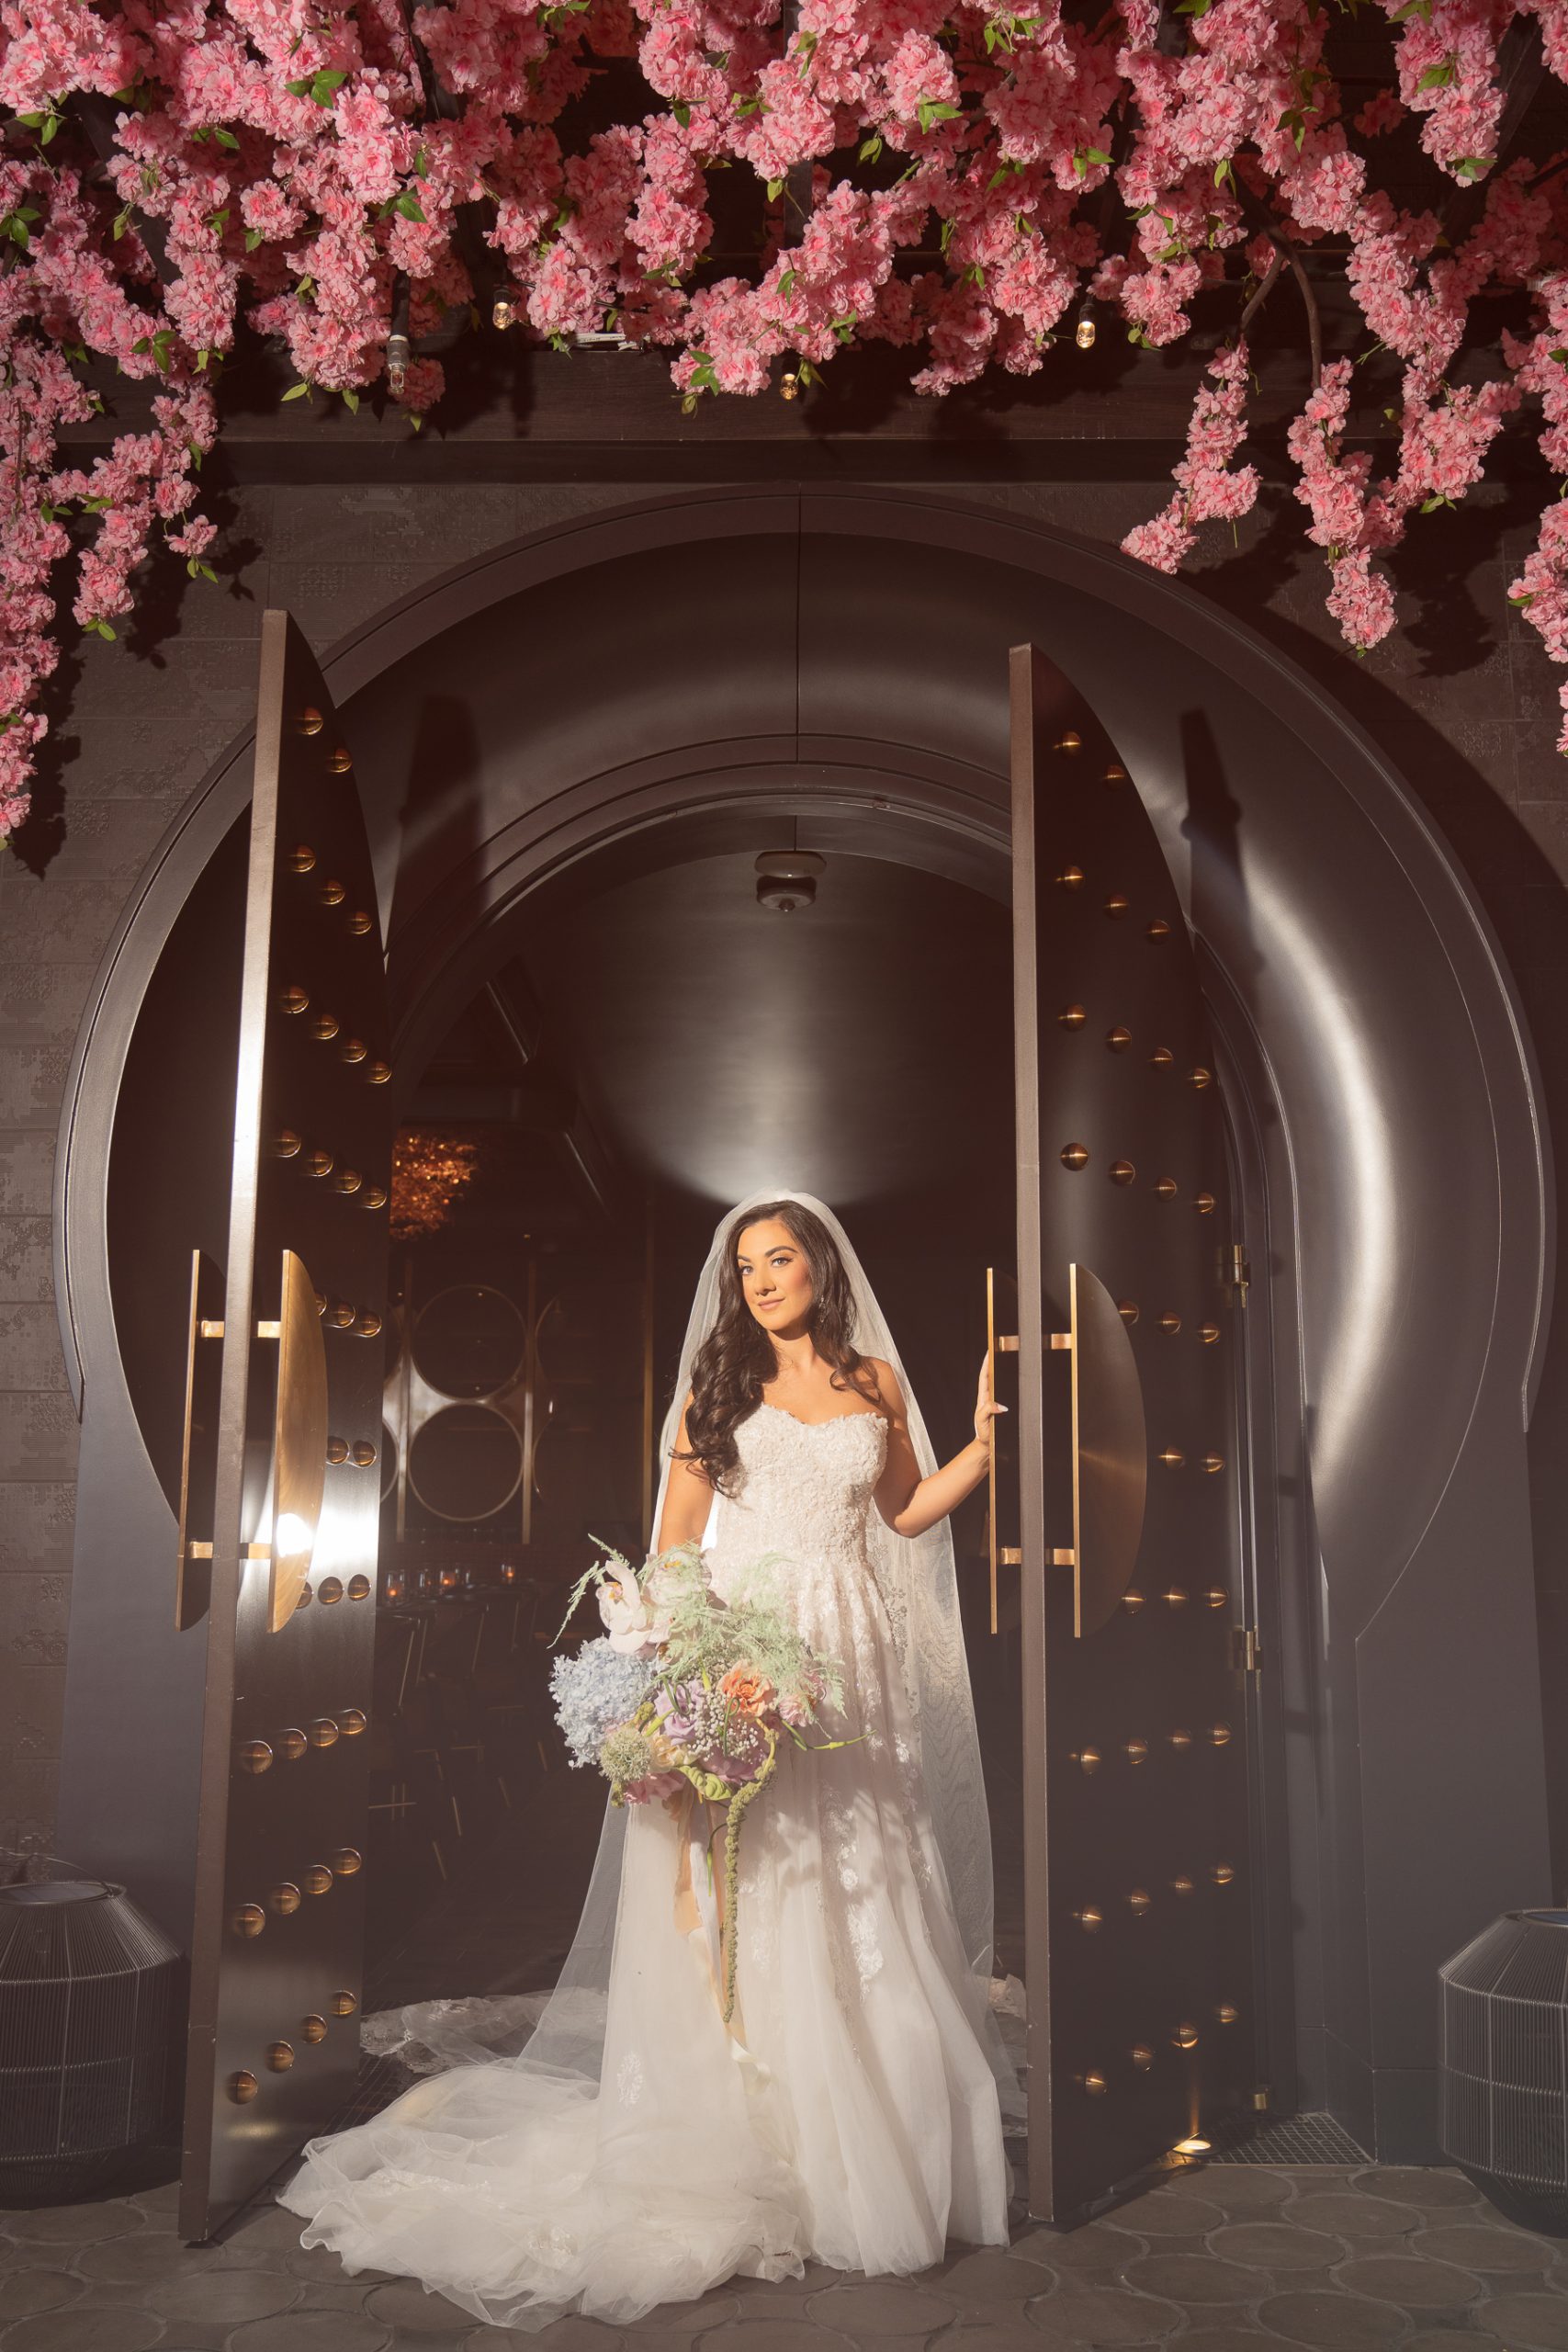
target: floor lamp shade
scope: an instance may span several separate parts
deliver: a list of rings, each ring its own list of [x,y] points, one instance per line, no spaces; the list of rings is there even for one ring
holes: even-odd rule
[[[1505,2214],[1527,2228],[1568,2236],[1568,1911],[1543,1909],[1506,1913],[1441,1967],[1440,2145]]]

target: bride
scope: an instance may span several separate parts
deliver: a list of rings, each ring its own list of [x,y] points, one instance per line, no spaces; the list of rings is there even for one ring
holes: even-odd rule
[[[939,1469],[872,1288],[837,1218],[813,1196],[788,1191],[743,1202],[720,1225],[695,1296],[664,1442],[657,1547],[704,1538],[714,1593],[764,1554],[781,1555],[801,1634],[843,1669],[843,1698],[813,1736],[853,1743],[820,1749],[782,1745],[776,1776],[749,1812],[739,1850],[736,2001],[727,2026],[717,1986],[724,1815],[692,1799],[607,1809],[592,1884],[564,1973],[523,2048],[498,2057],[496,2030],[533,2003],[434,2003],[404,2014],[403,2030],[442,2065],[368,2122],[311,2142],[279,2201],[309,2221],[301,2243],[333,2248],[348,2267],[413,2276],[488,2323],[536,2329],[573,2310],[620,2324],[739,2274],[771,2280],[800,2275],[808,2257],[847,2271],[911,2274],[939,2260],[947,2239],[1005,2245],[1010,2182],[1001,2119],[1021,2112],[1019,2086],[990,2006],[991,1851],[946,1517],[986,1476],[992,1405],[983,1369],[972,1442]]]

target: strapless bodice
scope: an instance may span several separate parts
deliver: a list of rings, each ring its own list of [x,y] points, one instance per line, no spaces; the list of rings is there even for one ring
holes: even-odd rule
[[[881,1414],[855,1411],[809,1424],[780,1408],[761,1404],[736,1430],[740,1466],[730,1495],[718,1497],[711,1549],[716,1563],[750,1561],[768,1551],[782,1554],[803,1567],[861,1566],[866,1558],[866,1523],[886,1456],[888,1423]]]

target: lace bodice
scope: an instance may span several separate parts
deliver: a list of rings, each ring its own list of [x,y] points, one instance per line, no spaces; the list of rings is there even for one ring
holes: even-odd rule
[[[867,1521],[886,1456],[887,1424],[883,1415],[857,1410],[809,1424],[782,1408],[761,1404],[736,1430],[741,1468],[732,1495],[719,1497],[711,1549],[715,1564],[751,1562],[766,1552],[781,1553],[806,1569],[864,1566]]]

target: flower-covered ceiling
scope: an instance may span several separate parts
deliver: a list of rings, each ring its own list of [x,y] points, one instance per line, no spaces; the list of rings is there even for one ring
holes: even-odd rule
[[[10,108],[0,163],[3,571],[0,585],[0,837],[21,822],[62,624],[60,564],[75,625],[112,637],[155,548],[209,575],[212,526],[198,510],[197,469],[220,430],[220,373],[243,340],[270,338],[290,356],[284,400],[390,402],[415,431],[443,397],[441,351],[464,326],[571,347],[585,335],[666,348],[682,401],[774,389],[803,398],[851,346],[879,341],[906,352],[913,388],[938,396],[997,368],[1026,377],[1106,333],[1153,349],[1194,336],[1192,424],[1169,503],[1125,542],[1131,553],[1174,571],[1203,522],[1244,514],[1258,487],[1246,462],[1251,335],[1266,304],[1302,303],[1310,333],[1290,448],[1307,532],[1327,558],[1329,606],[1353,646],[1374,647],[1395,619],[1382,553],[1473,485],[1506,420],[1520,411],[1555,476],[1568,476],[1568,180],[1551,146],[1557,86],[1568,77],[1568,0],[1147,0],[1014,8],[958,0],[451,0],[405,10],[397,0],[3,1],[0,101]],[[1559,660],[1568,660],[1568,510],[1552,503],[1513,595]],[[62,463],[61,433],[90,420],[114,374],[156,381],[150,418],[84,468]],[[1343,348],[1325,349],[1316,294],[1326,269],[1344,282]],[[1368,403],[1396,436],[1383,463],[1365,446]]]

